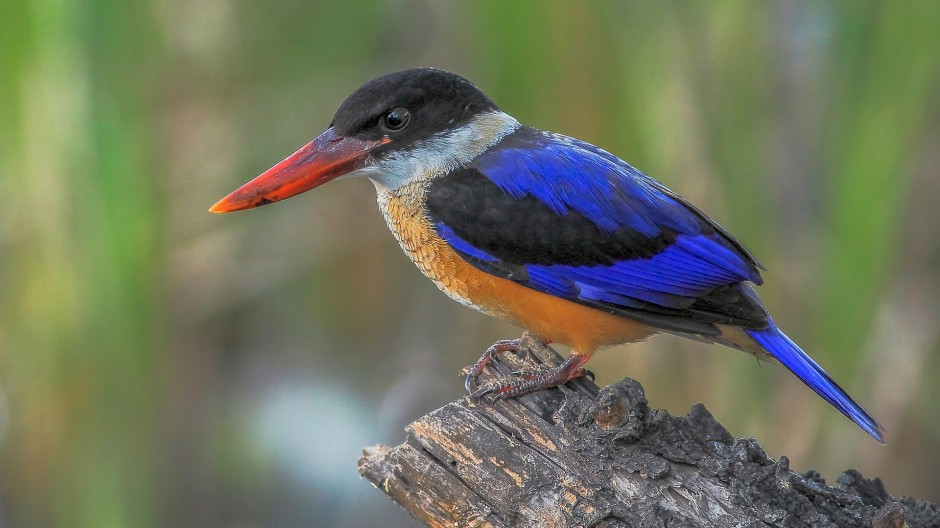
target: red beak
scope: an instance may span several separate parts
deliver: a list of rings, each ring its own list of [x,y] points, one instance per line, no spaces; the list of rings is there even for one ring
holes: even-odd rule
[[[362,140],[349,137],[337,137],[331,127],[316,138],[276,165],[234,191],[211,207],[210,211],[215,213],[230,212],[257,207],[298,195],[365,166],[366,158],[371,150],[390,141],[387,137],[376,140]]]

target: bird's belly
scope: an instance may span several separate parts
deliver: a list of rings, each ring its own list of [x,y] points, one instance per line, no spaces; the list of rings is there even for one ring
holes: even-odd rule
[[[656,332],[656,328],[528,288],[512,281],[494,276],[479,270],[465,261],[437,234],[427,217],[420,199],[421,193],[405,189],[402,193],[379,193],[379,204],[388,225],[404,251],[422,272],[450,297],[464,305],[523,327],[550,341],[571,346],[580,353],[589,355],[598,347],[641,340]]]

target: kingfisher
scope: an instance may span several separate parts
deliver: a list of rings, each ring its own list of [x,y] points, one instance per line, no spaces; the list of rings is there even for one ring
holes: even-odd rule
[[[494,354],[519,350],[519,340],[497,341],[469,370],[465,386],[476,399],[489,393],[503,399],[558,385],[590,373],[583,367],[597,349],[635,342],[663,332],[730,347],[783,364],[806,385],[882,444],[884,429],[807,354],[779,329],[750,284],[762,285],[761,264],[731,234],[687,200],[614,155],[584,141],[520,124],[466,78],[434,68],[415,68],[384,75],[363,85],[341,104],[327,129],[293,154],[217,202],[209,211],[228,212],[268,205],[342,178],[365,177],[373,181],[384,220],[406,254],[442,292],[469,308],[519,325],[545,342],[571,346],[572,354],[557,368],[515,373],[493,386],[475,390],[476,379]]]

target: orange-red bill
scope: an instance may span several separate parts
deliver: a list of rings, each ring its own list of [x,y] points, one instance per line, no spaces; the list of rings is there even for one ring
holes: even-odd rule
[[[257,207],[295,196],[363,167],[368,153],[375,148],[390,141],[387,137],[376,140],[364,140],[348,137],[336,137],[331,127],[316,138],[276,165],[237,189],[211,207],[210,211],[215,213],[230,212]]]

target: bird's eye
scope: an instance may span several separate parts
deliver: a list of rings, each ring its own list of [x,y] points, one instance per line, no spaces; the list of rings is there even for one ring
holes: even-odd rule
[[[402,108],[398,108],[390,111],[382,118],[381,123],[384,129],[391,132],[396,132],[405,128],[409,122],[411,117],[410,112],[406,109]]]

